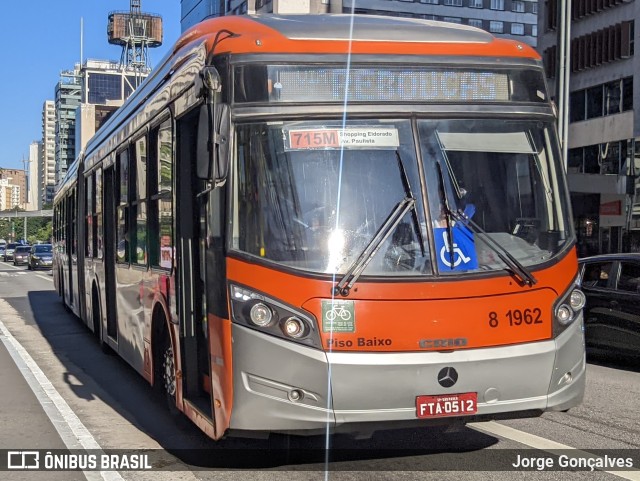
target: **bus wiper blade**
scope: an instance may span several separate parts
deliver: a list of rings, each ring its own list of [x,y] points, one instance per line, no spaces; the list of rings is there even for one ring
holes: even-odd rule
[[[463,212],[459,210],[456,212],[449,212],[456,221],[460,222],[478,234],[482,234],[479,238],[483,240],[488,247],[508,266],[513,274],[520,279],[523,284],[531,286],[537,283],[537,279],[529,271],[525,266],[514,257],[502,246],[490,237],[488,233]]]
[[[447,241],[450,260],[450,265],[454,266],[454,256],[455,254],[454,249],[452,225],[452,212],[449,206],[448,198],[445,189],[443,172],[440,163],[436,163],[438,174],[438,178],[439,200],[441,209],[445,215],[447,234]]]
[[[404,216],[410,210],[415,208],[415,199],[406,196],[401,202],[399,202],[378,230],[362,252],[350,267],[345,274],[336,285],[333,290],[334,295],[348,296],[353,285],[375,255],[384,241],[388,238]]]
[[[406,197],[409,198],[416,199],[414,198],[409,179],[398,149],[395,152],[397,160]],[[425,247],[424,236],[423,236],[418,217],[417,209],[414,207],[412,210],[412,219],[420,247],[422,256],[424,257],[426,253]]]

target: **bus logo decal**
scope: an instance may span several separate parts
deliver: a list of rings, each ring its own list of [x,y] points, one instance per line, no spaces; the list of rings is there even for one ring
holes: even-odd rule
[[[443,387],[448,388],[453,386],[457,382],[458,378],[458,374],[456,370],[452,367],[444,367],[438,374],[437,379],[439,384]]]

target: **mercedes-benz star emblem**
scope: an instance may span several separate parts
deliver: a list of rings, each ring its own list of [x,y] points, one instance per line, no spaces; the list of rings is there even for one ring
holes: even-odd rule
[[[450,367],[444,367],[438,374],[437,379],[439,383],[442,387],[448,388],[453,386],[457,381],[458,377],[458,373],[454,368]]]

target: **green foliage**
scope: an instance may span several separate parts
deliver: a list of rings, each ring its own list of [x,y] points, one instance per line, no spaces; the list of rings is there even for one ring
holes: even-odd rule
[[[27,240],[31,243],[35,243],[36,241],[47,242],[52,238],[52,219],[48,217],[30,217],[26,219],[27,225]],[[20,213],[15,217],[8,217],[0,218],[0,238],[11,241],[24,238],[24,227],[25,217],[19,217]]]

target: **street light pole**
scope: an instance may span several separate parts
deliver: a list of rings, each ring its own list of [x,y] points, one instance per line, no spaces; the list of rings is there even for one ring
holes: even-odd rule
[[[23,197],[24,205],[24,209],[26,212],[29,208],[31,203],[30,201],[31,197],[32,181],[30,173],[27,169],[31,161],[30,158],[25,159],[24,155],[22,159],[26,182],[25,183],[26,187],[26,191]],[[27,218],[25,215],[23,226],[23,241],[27,242]]]
[[[14,208],[15,212],[14,220],[12,224],[11,233],[12,241],[14,242],[17,240],[15,231],[16,231],[17,216],[18,208],[17,206]]]
[[[569,100],[570,88],[569,81],[571,68],[570,61],[570,51],[571,37],[570,33],[571,21],[571,0],[560,0],[557,4],[558,6],[557,37],[557,48],[558,56],[557,63],[556,96],[558,111],[558,132],[561,145],[563,162],[566,172],[568,164],[568,135],[569,113]]]

